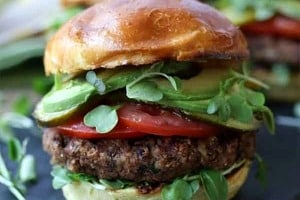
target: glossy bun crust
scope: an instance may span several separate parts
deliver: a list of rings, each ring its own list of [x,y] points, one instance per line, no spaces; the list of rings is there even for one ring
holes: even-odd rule
[[[136,65],[147,64],[163,60],[175,60],[179,61],[199,59],[243,59],[248,57],[247,43],[244,37],[238,28],[237,28],[215,9],[196,0],[104,0],[99,3],[91,7],[64,25],[54,36],[48,43],[45,53],[45,69],[47,74],[66,73],[72,74],[87,70],[91,70],[102,67],[105,68],[112,68],[122,65]]]
[[[86,183],[72,183],[74,184],[69,184],[63,187],[63,192],[66,200],[80,200],[84,199],[95,200],[161,200],[161,190],[157,190],[153,191],[149,194],[144,195],[137,192],[136,188],[131,188],[116,190],[102,190],[93,188],[90,184]],[[247,177],[249,171],[250,165],[249,161],[247,164],[238,170],[233,174],[229,177],[227,177],[228,187],[228,199],[232,199],[237,193],[245,181]],[[207,200],[204,190],[200,189],[193,196],[192,200]]]

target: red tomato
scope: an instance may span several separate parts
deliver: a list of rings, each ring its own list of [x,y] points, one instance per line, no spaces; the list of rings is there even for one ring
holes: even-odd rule
[[[293,19],[280,15],[278,15],[268,20],[254,22],[241,26],[242,31],[245,33],[256,34],[271,35],[290,38],[293,39],[300,39],[300,20]]]
[[[219,132],[220,128],[216,126],[208,124],[204,122],[197,121],[193,121],[183,117],[177,113],[163,109],[157,106],[137,104],[126,104],[118,110],[118,114],[120,122],[125,125],[137,131],[150,134],[164,136],[172,136],[176,135],[180,136],[197,137],[205,137],[209,136],[214,135]]]
[[[95,128],[92,128],[85,125],[82,118],[76,118],[63,125],[61,125],[55,128],[59,131],[57,132],[73,137],[85,139],[109,138],[111,139],[124,138],[135,138],[142,137],[148,134],[138,132],[128,127],[118,124],[111,132],[104,134],[103,134],[96,132]]]
[[[115,128],[110,132],[105,134],[97,133],[95,129],[85,126],[82,118],[77,118],[55,128],[61,133],[72,137],[76,137],[85,139],[102,138],[135,138],[142,137],[149,134],[163,136],[175,136],[173,135],[192,137],[206,137],[217,134],[220,129],[216,126],[207,124],[203,122],[190,120],[183,117],[177,113],[163,109],[157,106],[138,104],[124,104],[118,111],[119,122]]]

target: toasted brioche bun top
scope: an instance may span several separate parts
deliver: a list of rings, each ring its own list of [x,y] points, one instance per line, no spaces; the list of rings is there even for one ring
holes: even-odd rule
[[[233,25],[222,15],[218,11],[211,7],[194,0],[103,0],[103,1],[91,7],[64,25],[54,36],[48,43],[45,53],[45,68],[46,74],[67,73],[72,74],[81,72],[87,70],[92,70],[98,68],[113,68],[122,65],[138,65],[147,64],[163,60],[174,60],[179,61],[201,59],[243,59],[248,57],[247,43],[240,30]]]

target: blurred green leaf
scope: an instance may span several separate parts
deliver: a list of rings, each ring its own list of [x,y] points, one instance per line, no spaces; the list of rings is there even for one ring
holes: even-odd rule
[[[19,170],[19,174],[21,182],[27,182],[35,180],[37,176],[36,174],[35,157],[34,159],[33,155],[27,154],[29,155],[25,155],[20,164]]]
[[[20,114],[13,112],[6,112],[8,113],[4,113],[1,117],[1,120],[8,125],[15,128],[28,129],[32,128],[34,125],[33,121],[30,118]]]
[[[54,83],[53,77],[37,77],[33,79],[32,86],[35,91],[36,92],[41,95],[45,95],[48,91],[49,92]]]
[[[20,114],[27,115],[30,113],[32,106],[30,101],[27,96],[23,95],[20,96],[14,101],[12,106],[14,111]]]
[[[295,104],[294,109],[294,113],[296,117],[300,118],[300,102],[299,102]]]
[[[35,57],[42,56],[44,51],[46,40],[44,36],[40,36],[40,37],[29,38],[11,43],[7,45],[3,46],[0,47],[0,70],[6,69],[18,64],[30,58]]]
[[[22,159],[23,153],[22,146],[19,140],[13,137],[8,141],[8,152],[9,158],[13,161],[20,161]]]
[[[255,156],[258,166],[258,168],[255,175],[256,179],[260,182],[262,186],[266,187],[267,183],[267,168],[266,164],[262,158],[261,156],[256,153]]]
[[[14,136],[14,133],[8,123],[4,120],[3,119],[1,115],[0,118],[0,140],[4,142],[8,142],[10,138]]]
[[[274,2],[274,5],[278,11],[278,12],[283,14],[292,18],[300,19],[300,1],[298,0],[285,0],[283,1],[278,1]]]
[[[281,86],[287,86],[289,84],[291,76],[291,73],[288,66],[286,64],[278,63],[277,63],[272,66],[272,73],[275,77],[276,79],[275,84]]]

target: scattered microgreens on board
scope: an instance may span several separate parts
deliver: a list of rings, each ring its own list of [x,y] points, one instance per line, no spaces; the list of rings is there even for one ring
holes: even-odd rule
[[[36,175],[35,160],[32,154],[26,154],[27,140],[25,140],[21,143],[17,138],[13,137],[7,142],[8,152],[9,157],[17,166],[17,173],[13,173],[9,171],[5,163],[0,151],[0,183],[6,186],[15,197],[19,200],[25,200],[26,188],[26,183],[36,180]]]
[[[25,200],[26,188],[26,183],[36,180],[35,158],[31,154],[27,154],[26,150],[27,146],[28,140],[26,139],[21,143],[17,137],[14,134],[13,128],[29,129],[29,130],[33,129],[34,125],[33,121],[29,117],[25,116],[31,111],[31,105],[28,99],[24,96],[20,96],[13,104],[13,112],[7,112],[3,113],[0,117],[0,138],[3,142],[7,144],[8,152],[8,157],[17,167],[16,173],[14,173],[8,169],[4,160],[2,152],[0,152],[0,183],[6,186],[15,197],[19,200]]]

